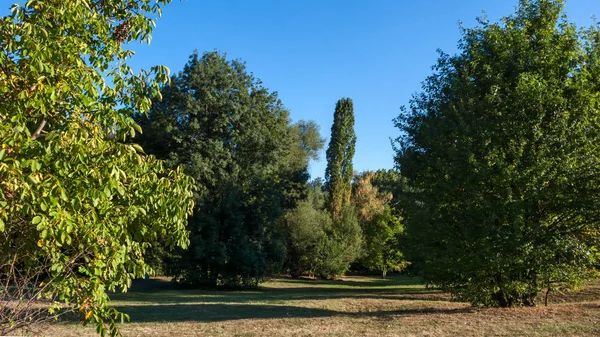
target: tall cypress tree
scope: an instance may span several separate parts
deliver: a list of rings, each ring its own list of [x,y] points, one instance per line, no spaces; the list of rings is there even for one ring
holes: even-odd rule
[[[354,118],[353,103],[350,98],[342,98],[337,102],[334,115],[334,120],[331,131],[331,139],[326,153],[327,165],[325,174],[326,188],[329,193],[329,200],[328,205],[334,219],[340,219],[344,207],[350,204],[351,192],[352,188],[351,183],[353,172],[352,160],[354,155],[356,139],[354,131]]]

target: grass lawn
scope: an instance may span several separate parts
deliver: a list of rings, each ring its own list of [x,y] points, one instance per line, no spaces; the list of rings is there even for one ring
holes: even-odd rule
[[[392,276],[384,280],[374,277],[350,276],[338,281],[276,279],[264,284],[256,291],[218,291],[184,290],[174,288],[166,281],[158,279],[137,282],[129,293],[113,295],[113,306],[131,315],[132,322],[120,326],[125,336],[566,336],[600,336],[600,282],[591,283],[584,291],[551,296],[551,304],[547,307],[500,309],[485,309],[473,308],[467,303],[452,302],[447,294],[425,288],[418,279],[401,276]],[[57,323],[44,329],[46,336],[95,336],[94,327],[82,327],[72,323]]]

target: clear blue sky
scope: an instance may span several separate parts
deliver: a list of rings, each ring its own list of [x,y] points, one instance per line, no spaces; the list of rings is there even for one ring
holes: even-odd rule
[[[322,136],[329,137],[335,103],[341,97],[352,97],[355,105],[355,130],[357,139],[354,169],[359,171],[393,167],[393,153],[389,138],[399,135],[391,120],[398,115],[400,106],[407,105],[411,95],[420,89],[421,82],[431,73],[431,67],[436,61],[438,47],[449,54],[455,52],[459,34],[458,21],[471,28],[475,23],[475,18],[485,12],[492,22],[513,12],[519,0],[319,0],[286,1],[278,0],[190,0],[181,2],[174,0],[159,20],[150,46],[132,45],[137,54],[130,63],[136,68],[162,64],[176,72],[181,69],[195,48],[199,51],[216,50],[227,53],[228,58],[239,58],[245,61],[249,70],[262,80],[267,89],[278,92],[285,106],[290,109],[293,120],[314,120],[320,125]],[[591,24],[593,13],[600,14],[600,0],[567,0],[566,10],[570,20],[579,26]],[[311,163],[312,178],[324,175],[325,157],[323,150],[320,161]],[[4,5],[3,11],[14,1],[0,0]]]

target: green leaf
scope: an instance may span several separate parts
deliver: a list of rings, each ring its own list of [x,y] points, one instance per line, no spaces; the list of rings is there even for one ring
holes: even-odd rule
[[[136,144],[132,144],[133,148],[139,153],[144,153],[144,151],[140,145]]]
[[[114,320],[118,318],[117,311],[107,310],[106,287],[125,287],[139,270],[144,270],[147,242],[132,246],[129,238],[137,231],[167,232],[179,239],[187,237],[183,225],[170,223],[157,214],[191,212],[191,184],[186,176],[164,169],[160,161],[154,159],[146,161],[142,150],[133,156],[135,149],[119,142],[130,126],[139,137],[142,129],[134,123],[132,107],[150,108],[151,98],[147,96],[160,87],[154,78],[134,75],[128,62],[133,53],[115,40],[108,23],[122,22],[124,18],[132,19],[129,36],[148,37],[152,29],[147,20],[157,15],[161,7],[170,1],[160,0],[154,4],[145,0],[132,0],[115,10],[107,10],[90,2],[89,6],[74,6],[68,1],[27,0],[27,11],[16,4],[13,12],[0,19],[3,48],[7,51],[0,62],[9,66],[10,77],[0,79],[0,146],[0,189],[8,187],[9,194],[0,192],[0,231],[14,219],[29,219],[38,231],[18,231],[20,236],[9,235],[0,254],[6,259],[23,257],[19,264],[26,263],[35,269],[48,271],[48,279],[60,279],[53,289],[57,299],[70,303],[81,303],[91,300],[94,311],[90,321],[98,324],[101,332],[106,325],[116,332]],[[152,210],[158,221],[138,221],[127,216],[136,213],[136,208],[148,204],[151,194],[157,201]],[[82,256],[90,266],[93,258],[98,261],[88,273],[63,273],[74,256]],[[42,118],[49,118],[40,137],[34,141],[30,137]],[[36,243],[43,249],[34,249],[18,243],[22,240]],[[176,210],[167,210],[167,205],[177,205]],[[124,197],[112,199],[112,194],[118,193]],[[63,244],[70,245],[69,249],[61,249]]]
[[[112,194],[109,188],[107,187],[105,187],[103,191],[106,197],[109,198],[113,195]]]

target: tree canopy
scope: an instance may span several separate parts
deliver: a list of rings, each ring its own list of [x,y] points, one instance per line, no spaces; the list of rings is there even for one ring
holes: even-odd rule
[[[353,103],[350,98],[343,98],[338,101],[335,108],[333,124],[331,130],[331,138],[326,153],[327,166],[325,173],[325,185],[328,192],[329,203],[329,208],[335,220],[339,219],[343,211],[343,208],[349,205],[352,191],[351,181],[354,173],[352,160],[354,156],[356,139],[354,131],[354,116]]]
[[[410,257],[418,261],[425,277],[462,299],[481,305],[532,305],[538,292],[543,288],[574,287],[592,275],[598,259],[600,175],[599,156],[598,92],[600,77],[598,28],[594,27],[577,31],[564,15],[564,2],[557,0],[522,0],[515,14],[493,23],[480,19],[477,28],[463,29],[458,54],[451,56],[442,53],[432,75],[424,83],[422,93],[416,94],[395,122],[403,135],[397,139],[397,164],[409,187],[403,205],[408,237],[413,241]]]
[[[84,322],[97,322],[99,332],[117,334],[118,330],[112,319],[125,317],[107,306],[107,291],[126,290],[133,279],[151,272],[142,255],[157,235],[168,233],[167,246],[185,246],[188,242],[185,227],[193,206],[191,179],[179,169],[165,169],[160,161],[145,155],[140,146],[122,142],[141,130],[130,116],[132,111],[143,113],[150,108],[150,97],[159,93],[159,83],[168,80],[168,69],[159,66],[135,75],[125,62],[134,53],[123,48],[124,44],[137,40],[149,41],[156,17],[168,0],[41,1],[31,0],[22,5],[14,4],[9,15],[0,19],[0,279],[16,278],[12,265],[21,270],[41,270],[32,286],[37,289],[34,295],[58,301],[78,309]],[[2,328],[14,329],[25,320],[1,322]]]
[[[365,269],[380,271],[384,278],[388,271],[400,271],[408,265],[400,248],[400,240],[404,232],[404,228],[397,210],[392,203],[394,196],[389,190],[399,183],[399,175],[393,171],[380,170],[376,172],[370,171],[363,172],[354,178],[352,202],[358,213],[358,218],[363,234],[363,252],[358,261]]]
[[[228,61],[224,55],[214,51],[202,54],[194,53],[182,72],[172,78],[171,84],[162,89],[162,101],[155,104],[148,116],[136,116],[146,132],[136,138],[148,152],[166,160],[171,165],[184,165],[187,173],[197,180],[196,212],[190,220],[191,248],[180,253],[175,272],[177,279],[192,284],[255,286],[270,271],[278,271],[285,254],[282,238],[274,231],[275,222],[286,210],[295,207],[297,202],[306,197],[306,183],[308,179],[308,161],[324,145],[315,122],[301,122],[290,124],[289,114],[274,92],[267,91],[259,80],[246,71],[244,63],[238,60]]]

